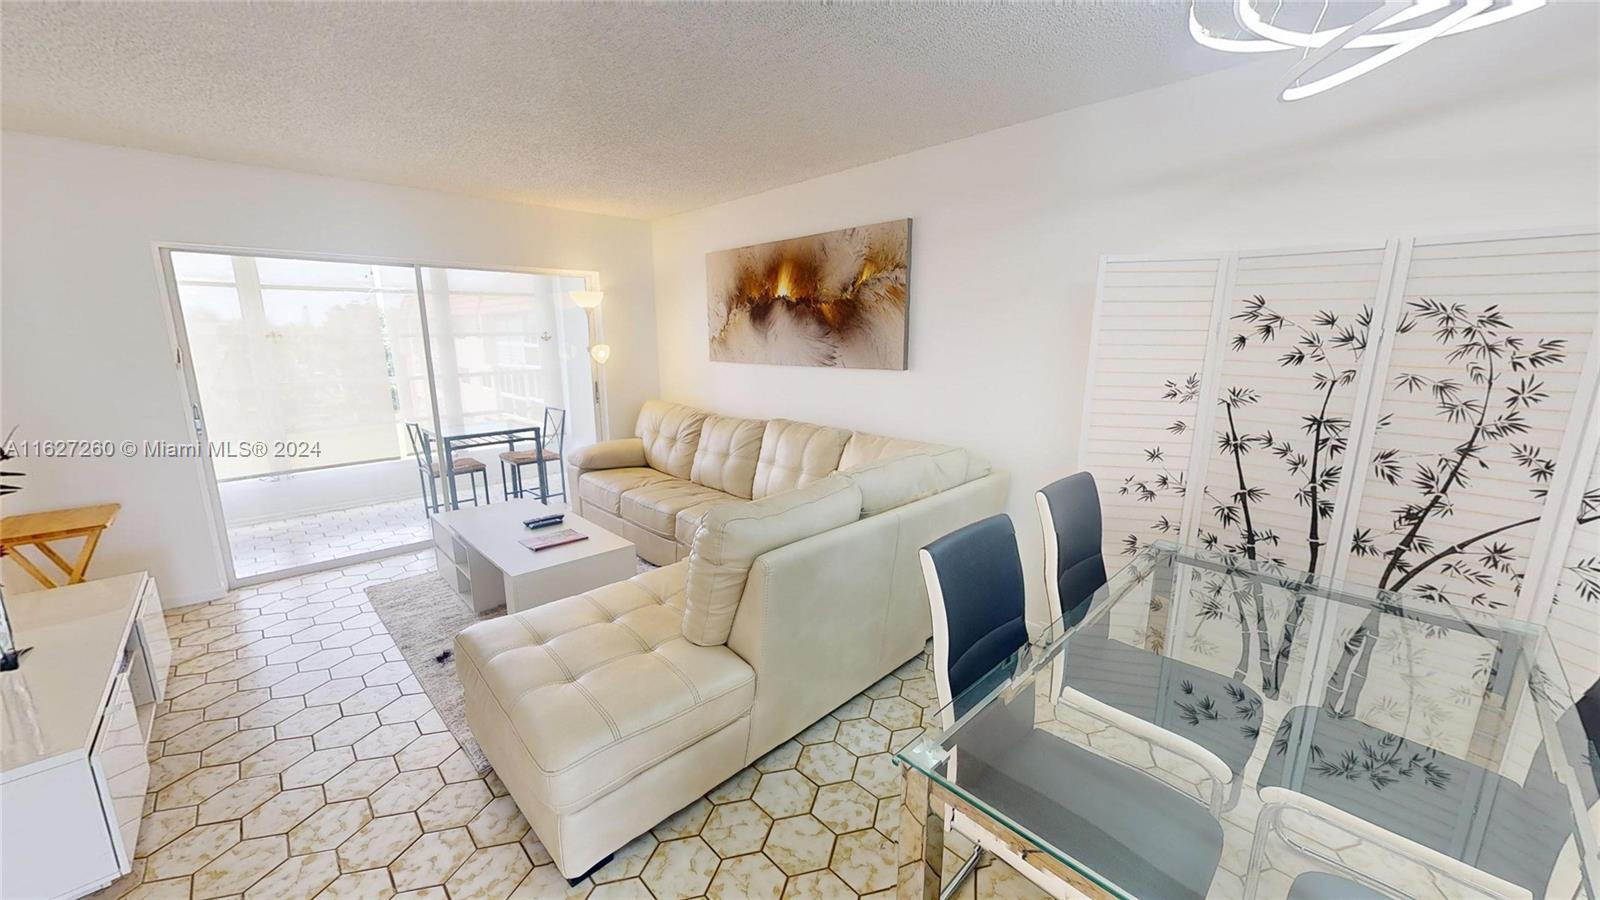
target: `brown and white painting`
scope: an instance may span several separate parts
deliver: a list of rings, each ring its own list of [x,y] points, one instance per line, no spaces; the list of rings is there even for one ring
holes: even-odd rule
[[[707,257],[707,275],[710,357],[714,361],[810,366],[904,370],[907,364],[909,218],[710,253]]]

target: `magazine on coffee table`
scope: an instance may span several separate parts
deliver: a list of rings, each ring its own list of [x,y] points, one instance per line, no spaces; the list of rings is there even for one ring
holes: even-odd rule
[[[563,528],[523,539],[518,542],[536,552],[585,540],[589,536],[571,528]]]

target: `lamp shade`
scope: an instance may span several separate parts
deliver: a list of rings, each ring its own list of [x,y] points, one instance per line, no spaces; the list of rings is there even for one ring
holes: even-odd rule
[[[585,309],[594,309],[600,307],[603,297],[603,291],[570,291],[571,298],[577,307]]]
[[[607,343],[596,344],[591,346],[589,351],[591,356],[595,362],[604,365],[610,357],[611,353],[611,349]]]

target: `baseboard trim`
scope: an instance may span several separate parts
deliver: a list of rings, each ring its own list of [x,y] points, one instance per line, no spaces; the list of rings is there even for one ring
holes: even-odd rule
[[[394,547],[381,549],[354,555],[261,574],[235,580],[232,590],[255,586],[261,584],[383,559],[424,550],[433,545],[429,539]]]

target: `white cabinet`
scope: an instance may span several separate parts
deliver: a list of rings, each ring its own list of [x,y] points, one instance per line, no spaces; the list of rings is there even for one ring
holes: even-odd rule
[[[147,756],[144,730],[136,713],[128,674],[126,670],[116,678],[112,694],[90,754],[90,760],[98,782],[102,804],[109,800],[111,832],[119,859],[131,859],[136,843],[150,771]],[[131,661],[134,655],[130,653],[125,659]]]
[[[146,668],[153,690],[152,701],[157,702],[164,699],[167,679],[171,664],[171,643],[167,630],[161,602],[155,580],[149,577],[145,584],[136,628]]]
[[[164,692],[171,651],[154,583],[144,572],[6,598],[19,646],[31,647],[18,670],[0,674],[0,898],[68,898],[84,896],[131,870],[149,774],[146,750],[154,707]]]

